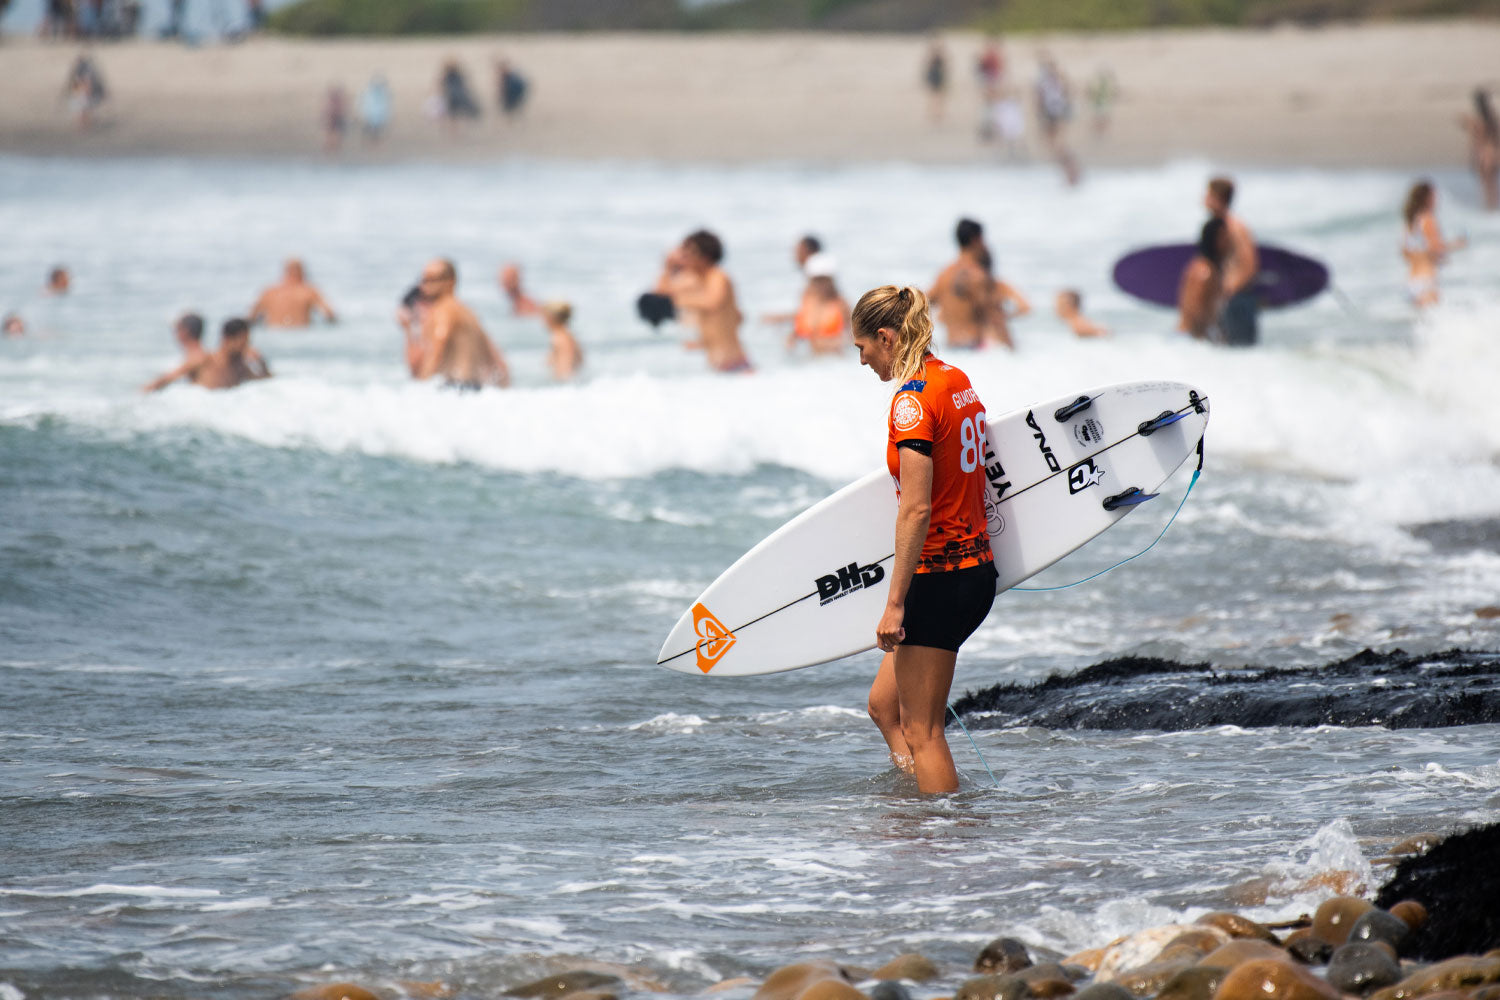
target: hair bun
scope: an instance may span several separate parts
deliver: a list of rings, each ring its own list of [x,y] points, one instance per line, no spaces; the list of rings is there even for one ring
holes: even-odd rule
[[[908,286],[901,286],[897,293],[897,297],[903,302],[910,302],[912,298],[912,289]]]

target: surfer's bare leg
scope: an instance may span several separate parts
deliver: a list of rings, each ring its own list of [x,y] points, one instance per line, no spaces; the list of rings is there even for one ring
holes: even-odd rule
[[[893,765],[910,774],[914,774],[913,758],[902,731],[900,703],[896,679],[893,653],[887,653],[882,660],[869,694],[868,713],[887,743]]]
[[[919,790],[924,793],[952,792],[959,787],[958,777],[944,733],[948,701],[956,660],[956,652],[924,646],[901,645],[894,651],[894,673],[899,699],[902,734],[913,758]]]

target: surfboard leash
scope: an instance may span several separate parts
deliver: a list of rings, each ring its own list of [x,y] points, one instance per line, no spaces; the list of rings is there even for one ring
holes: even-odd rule
[[[950,703],[948,708],[953,717],[968,738],[974,750],[992,781],[997,789],[1001,788],[1000,783],[988,764],[976,741],[963,722],[961,718],[953,709]]]
[[[1204,454],[1203,438],[1201,436],[1197,445],[1198,461],[1197,466],[1193,472],[1188,488],[1174,513],[1158,535],[1150,544],[1140,551],[1108,567],[1085,578],[1065,585],[1042,587],[1027,587],[1017,586],[1009,589],[1018,591],[1037,592],[1059,591],[1073,588],[1096,579],[1146,554],[1162,539],[1177,518],[1200,477],[1203,468]]]

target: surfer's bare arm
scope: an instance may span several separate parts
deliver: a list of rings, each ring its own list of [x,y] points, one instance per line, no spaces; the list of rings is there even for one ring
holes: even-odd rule
[[[1030,314],[1031,306],[1027,299],[1016,289],[1005,282],[997,280],[995,289],[1002,314],[1011,318],[1018,318]]]
[[[318,290],[313,288],[311,297],[312,309],[320,310],[324,315],[327,322],[332,323],[338,323],[337,315]]]
[[[187,362],[175,369],[158,377],[142,387],[142,391],[148,393],[155,392],[180,379],[189,377],[204,364],[202,360]]]
[[[1250,230],[1237,218],[1233,218],[1227,226],[1229,242],[1228,262],[1224,268],[1225,277],[1223,295],[1225,299],[1232,297],[1248,286],[1254,279],[1260,268],[1259,254]]]
[[[895,552],[887,603],[877,628],[877,645],[883,650],[892,651],[905,635],[903,626],[906,596],[926,538],[931,516],[931,496],[933,473],[933,458],[908,447],[899,448],[901,490],[895,530]]]

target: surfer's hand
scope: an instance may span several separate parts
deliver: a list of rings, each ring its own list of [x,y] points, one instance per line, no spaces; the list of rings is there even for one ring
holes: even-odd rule
[[[888,604],[877,627],[877,647],[886,652],[894,651],[897,645],[904,639],[905,630],[902,625],[904,618],[904,606],[893,606]]]

